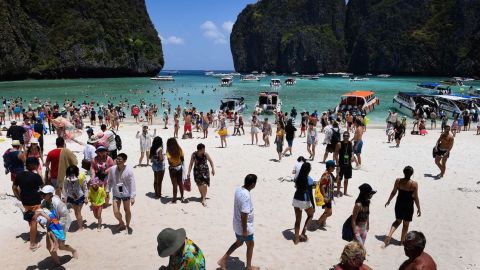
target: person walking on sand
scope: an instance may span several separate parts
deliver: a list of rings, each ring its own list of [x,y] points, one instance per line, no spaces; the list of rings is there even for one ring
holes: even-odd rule
[[[197,145],[197,151],[192,154],[188,170],[187,178],[190,178],[190,174],[193,166],[194,178],[196,184],[197,184],[199,191],[201,195],[201,202],[203,206],[206,206],[206,200],[207,190],[210,185],[210,173],[208,165],[209,162],[212,169],[212,176],[216,175],[213,162],[210,156],[205,151],[205,145],[201,143]]]
[[[151,159],[152,165],[152,169],[154,173],[154,190],[156,199],[160,199],[162,192],[162,184],[164,176],[165,170],[165,157],[163,147],[163,142],[161,137],[156,136],[153,140],[149,155],[149,159]]]
[[[323,144],[326,144],[326,147],[322,162],[325,163],[328,157],[329,152],[330,153],[334,154],[335,152],[336,146],[339,141],[340,143],[341,137],[341,133],[338,122],[337,121],[333,121],[332,125],[327,127],[325,130],[325,138]]]
[[[344,188],[343,195],[348,196],[347,192],[348,186],[348,182],[352,177],[352,165],[353,147],[352,143],[349,139],[350,135],[348,131],[343,132],[343,140],[337,143],[334,156],[334,160],[338,166],[337,185],[337,196],[341,195],[340,191],[341,183],[342,179],[344,179]]]
[[[127,156],[124,152],[117,155],[115,166],[111,167],[108,177],[108,188],[109,192],[113,192],[113,211],[115,218],[119,221],[118,229],[122,230],[126,228],[128,233],[131,234],[132,230],[130,226],[131,218],[131,206],[135,204],[136,188],[135,179],[133,169],[125,164],[127,160]],[[125,213],[125,219],[126,223],[123,221],[120,209],[122,202]]]
[[[315,148],[318,142],[318,135],[315,127],[313,122],[311,121],[310,120],[309,125],[307,132],[307,150],[310,155],[309,159],[312,161],[314,160],[315,154]]]
[[[255,143],[257,146],[258,142],[258,134],[260,131],[259,126],[260,128],[260,123],[257,116],[255,115],[252,116],[251,125],[251,133],[252,145],[254,144],[254,140],[255,138]]]
[[[83,218],[81,213],[83,205],[88,203],[88,192],[87,187],[86,178],[85,174],[80,174],[79,169],[76,165],[70,165],[66,170],[66,174],[63,188],[65,199],[64,200],[72,206],[77,222],[78,230],[82,231],[84,226],[83,222]]]
[[[183,173],[182,174],[184,160],[184,156],[183,151],[175,138],[169,138],[166,145],[167,149],[166,154],[169,165],[169,173],[171,180],[173,188],[173,197],[171,202],[175,204],[177,200],[177,191],[179,188],[181,197],[180,199],[183,203],[184,195],[183,181],[182,177]]]
[[[295,132],[298,130],[294,127],[293,123],[293,119],[289,119],[287,122],[287,124],[285,127],[285,135],[287,143],[287,148],[283,151],[282,155],[284,155],[285,156],[288,150],[290,153],[291,156],[292,154],[293,141],[295,137]]]
[[[327,218],[332,215],[332,202],[334,198],[334,186],[335,178],[333,174],[335,170],[335,161],[331,160],[326,162],[326,171],[323,173],[319,183],[321,193],[324,199],[325,204],[321,207],[325,210],[316,223],[321,227],[325,227]]]
[[[95,218],[97,219],[97,230],[100,231],[102,227],[102,216],[101,216],[104,204],[105,204],[105,199],[107,195],[101,181],[100,181],[98,177],[95,177],[91,179],[89,191],[88,194],[88,200],[91,204],[91,208]]]
[[[401,140],[404,135],[405,131],[405,129],[401,122],[398,119],[397,121],[394,125],[394,136],[396,144],[397,149],[400,145]]]
[[[300,241],[304,242],[308,241],[308,237],[306,235],[306,231],[313,217],[315,210],[314,205],[314,201],[312,189],[314,183],[313,179],[309,175],[311,168],[311,164],[307,162],[304,162],[300,170],[299,174],[295,182],[296,189],[292,203],[293,208],[294,206],[295,218],[295,223],[294,228],[295,232],[294,243],[296,246]],[[302,215],[302,211],[306,211],[307,217],[302,231],[300,235],[300,230]]]
[[[406,234],[404,245],[404,250],[405,254],[408,258],[399,268],[399,270],[421,270],[419,269],[428,270],[436,270],[437,268],[436,264],[432,257],[428,253],[424,252],[424,250],[426,243],[426,239],[423,233],[416,231],[411,231]]]
[[[363,141],[362,139],[364,131],[364,128],[362,124],[361,120],[357,119],[355,121],[355,131],[353,139],[353,144],[354,142],[353,148],[353,152],[355,155],[356,169],[360,169],[362,163],[361,156],[362,149],[363,145]]]
[[[176,112],[174,115],[174,133],[173,137],[176,138],[178,138],[178,132],[180,127],[180,123],[179,116]]]
[[[269,138],[272,134],[272,128],[269,122],[268,123],[268,118],[265,118],[263,123],[262,126],[262,130],[264,145],[265,147],[269,147],[270,145]]]
[[[143,166],[142,163],[144,156],[146,156],[146,166],[149,166],[149,162],[151,142],[152,138],[156,136],[156,129],[154,129],[154,132],[152,136],[148,131],[148,127],[145,123],[142,127],[141,135],[139,130],[138,132],[137,130],[136,137],[138,140],[139,138],[140,146],[140,156],[138,165],[134,167],[141,166]]]
[[[398,191],[397,199],[395,205],[395,215],[396,219],[393,223],[389,233],[384,242],[386,247],[388,246],[393,234],[398,227],[403,222],[402,234],[401,235],[401,246],[404,243],[406,234],[408,233],[409,224],[412,220],[414,209],[413,205],[414,201],[417,208],[417,216],[420,217],[421,213],[419,200],[418,193],[418,183],[410,179],[414,171],[411,166],[406,166],[403,170],[404,178],[396,179],[393,189],[388,200],[385,205],[386,208],[389,204]]]
[[[363,246],[365,243],[370,224],[369,219],[370,210],[369,212],[370,201],[372,197],[376,192],[369,184],[365,183],[359,186],[360,193],[356,199],[354,208],[352,212],[351,224],[354,235],[354,240],[358,242]]]
[[[221,141],[221,148],[227,147],[227,143],[226,138],[228,134],[228,131],[226,125],[226,121],[225,117],[222,112],[222,114],[220,117],[220,121],[218,133],[220,137]]]
[[[282,157],[283,149],[284,142],[285,132],[283,125],[283,122],[279,122],[277,125],[277,129],[276,134],[275,141],[277,153],[279,158],[278,157],[278,162],[280,162]]]
[[[246,259],[247,257],[246,268],[248,270],[259,270],[260,268],[252,265],[252,260],[254,245],[254,228],[253,224],[254,218],[253,210],[254,210],[250,192],[255,188],[257,180],[257,176],[253,174],[248,174],[245,178],[243,186],[236,189],[235,194],[234,207],[233,226],[236,238],[236,240],[230,247],[224,255],[217,263],[222,270],[227,270],[227,260],[230,255],[245,242],[247,246],[247,252]]]
[[[436,164],[440,170],[440,174],[437,175],[438,178],[442,178],[444,176],[446,169],[446,163],[450,155],[451,149],[453,148],[454,140],[454,135],[450,131],[450,126],[446,125],[443,132],[440,136],[434,148],[433,154],[435,159]]]

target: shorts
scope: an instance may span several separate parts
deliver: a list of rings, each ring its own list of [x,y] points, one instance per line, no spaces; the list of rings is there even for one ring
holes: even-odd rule
[[[98,116],[99,121],[100,120],[103,120],[104,117],[102,116]]]
[[[287,143],[289,148],[291,148],[293,145],[293,139],[289,140],[287,138]]]
[[[123,201],[123,202],[127,201],[131,199],[130,197],[119,197],[113,196],[113,200],[118,201]]]
[[[192,132],[192,128],[191,124],[185,124],[184,127],[184,133],[187,133],[187,131],[191,133]]]
[[[152,170],[155,172],[164,171],[165,169],[165,163],[162,161],[158,161],[157,159],[153,159],[152,162]]]
[[[401,140],[402,136],[402,133],[395,132],[395,139],[397,140]]]
[[[335,150],[335,145],[331,144],[327,144],[326,149],[327,152],[329,153],[333,153]]]
[[[278,141],[276,144],[276,149],[278,153],[283,152],[283,142],[279,143]]]
[[[94,213],[98,215],[101,210],[103,209],[103,205],[95,206],[97,205],[92,205],[92,208],[91,208]]]
[[[67,197],[67,203],[74,204],[72,205],[76,205],[78,206],[83,204],[85,200],[85,197],[83,196],[79,198],[80,199],[75,200],[71,197]]]
[[[322,209],[332,209],[332,203],[330,200],[329,202],[325,202],[325,203],[322,207]]]
[[[295,199],[293,199],[292,204],[293,207],[298,208],[302,210],[308,209],[312,207],[312,205],[311,201],[303,201]]]
[[[354,142],[354,145],[353,150],[354,154],[361,154],[361,151],[363,146],[363,142],[361,139],[360,141]]]
[[[352,166],[350,165],[340,165],[339,168],[339,174],[338,172],[339,178],[340,180],[344,179],[347,180],[352,178]]]
[[[254,241],[254,235],[252,234],[248,235],[246,238],[242,235],[234,234],[236,235],[236,239],[240,242],[242,243],[246,241]]]

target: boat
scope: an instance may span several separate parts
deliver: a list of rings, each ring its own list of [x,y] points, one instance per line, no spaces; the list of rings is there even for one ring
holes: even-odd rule
[[[232,75],[229,73],[215,73],[210,76],[217,77],[226,77]]]
[[[221,103],[219,109],[224,112],[228,111],[234,113],[238,112],[239,113],[243,112],[247,107],[244,101],[244,97],[228,97],[220,100]]]
[[[241,79],[242,82],[256,82],[260,81],[260,78],[257,78],[259,77],[252,74],[249,74],[244,76]]]
[[[350,77],[350,81],[365,81],[369,80],[369,78],[365,78],[355,77],[351,78],[353,77]]]
[[[419,92],[426,94],[451,94],[452,90],[450,86],[441,84],[439,83],[433,83],[429,82],[431,83],[423,83],[417,84],[416,90]]]
[[[229,76],[221,78],[221,84],[219,84],[223,87],[228,87],[232,86],[233,82],[233,78]]]
[[[340,72],[330,72],[332,73],[327,73],[328,76],[332,76],[345,77],[349,77],[353,75],[352,73]]]
[[[462,79],[458,77],[455,77],[450,79],[441,81],[439,82],[445,85],[452,86],[464,86],[463,80]]]
[[[277,73],[274,71],[273,71],[269,74],[272,76],[276,76]]]
[[[232,76],[241,76],[241,74],[237,72],[233,72],[229,74]]]
[[[205,76],[210,76],[214,74],[214,72],[212,71],[206,71],[205,74]]]
[[[281,87],[281,81],[279,79],[273,78],[272,77],[270,84],[270,86],[276,88]]]
[[[258,100],[255,107],[255,112],[258,114],[273,114],[281,111],[281,105],[282,105],[278,92],[261,92],[260,91]]]
[[[267,74],[264,70],[260,75],[258,75],[259,78],[263,78],[267,76]]]
[[[313,80],[318,80],[319,78],[319,76],[315,75],[300,75],[299,79],[300,77],[300,79]]]
[[[298,72],[294,72],[290,75],[294,76],[298,76],[300,74]]]
[[[451,95],[435,95],[434,97],[437,104],[439,113],[441,111],[449,113],[450,116],[453,117],[456,115],[461,115],[462,112],[467,108],[469,108],[469,104],[473,103],[472,102],[472,100],[469,96]]]
[[[388,78],[392,76],[389,74],[380,74],[378,75],[377,76],[377,77],[382,78]]]
[[[285,80],[285,85],[295,85],[296,83],[296,79],[292,77],[290,77]]]
[[[164,76],[159,75],[151,78],[150,79],[150,80],[161,81],[175,81],[173,77],[173,76],[170,75]]]
[[[373,91],[367,90],[357,90],[355,91],[349,92],[342,95],[339,103],[334,111],[337,112],[343,112],[348,111],[355,112],[359,112],[367,114],[373,110],[375,106],[379,105],[380,101]]]
[[[417,108],[420,107],[424,108],[428,107],[433,108],[438,112],[438,105],[435,100],[433,95],[427,95],[415,92],[399,92],[393,99],[393,103],[398,104],[398,110],[406,115],[413,115]]]

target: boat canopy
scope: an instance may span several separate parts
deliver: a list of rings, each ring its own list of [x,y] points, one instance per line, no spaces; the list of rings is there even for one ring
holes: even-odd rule
[[[375,95],[375,92],[367,90],[357,90],[347,93],[343,94],[342,97],[362,97],[366,99],[371,96]]]
[[[434,88],[441,85],[440,83],[421,83],[417,85],[417,86],[425,88]]]
[[[375,92],[367,90],[356,90],[358,91],[353,91],[342,95],[340,105],[344,105],[361,106],[365,105],[366,103],[375,97]]]

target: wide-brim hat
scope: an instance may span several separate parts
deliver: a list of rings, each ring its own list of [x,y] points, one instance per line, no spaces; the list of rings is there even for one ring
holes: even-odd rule
[[[21,144],[19,140],[13,140],[11,144],[13,146],[21,146]]]
[[[87,143],[91,144],[95,144],[99,142],[99,138],[97,138],[94,136],[92,136],[92,137],[88,139]]]
[[[372,188],[369,184],[365,183],[359,186],[359,188],[360,192],[363,193],[372,194],[372,195],[376,193],[377,191]]]
[[[30,144],[39,144],[39,142],[37,138],[33,137],[30,139]]]
[[[174,254],[184,245],[186,237],[186,231],[182,228],[175,230],[171,228],[167,228],[162,230],[157,237],[157,251],[160,257],[166,257],[170,256]]]

